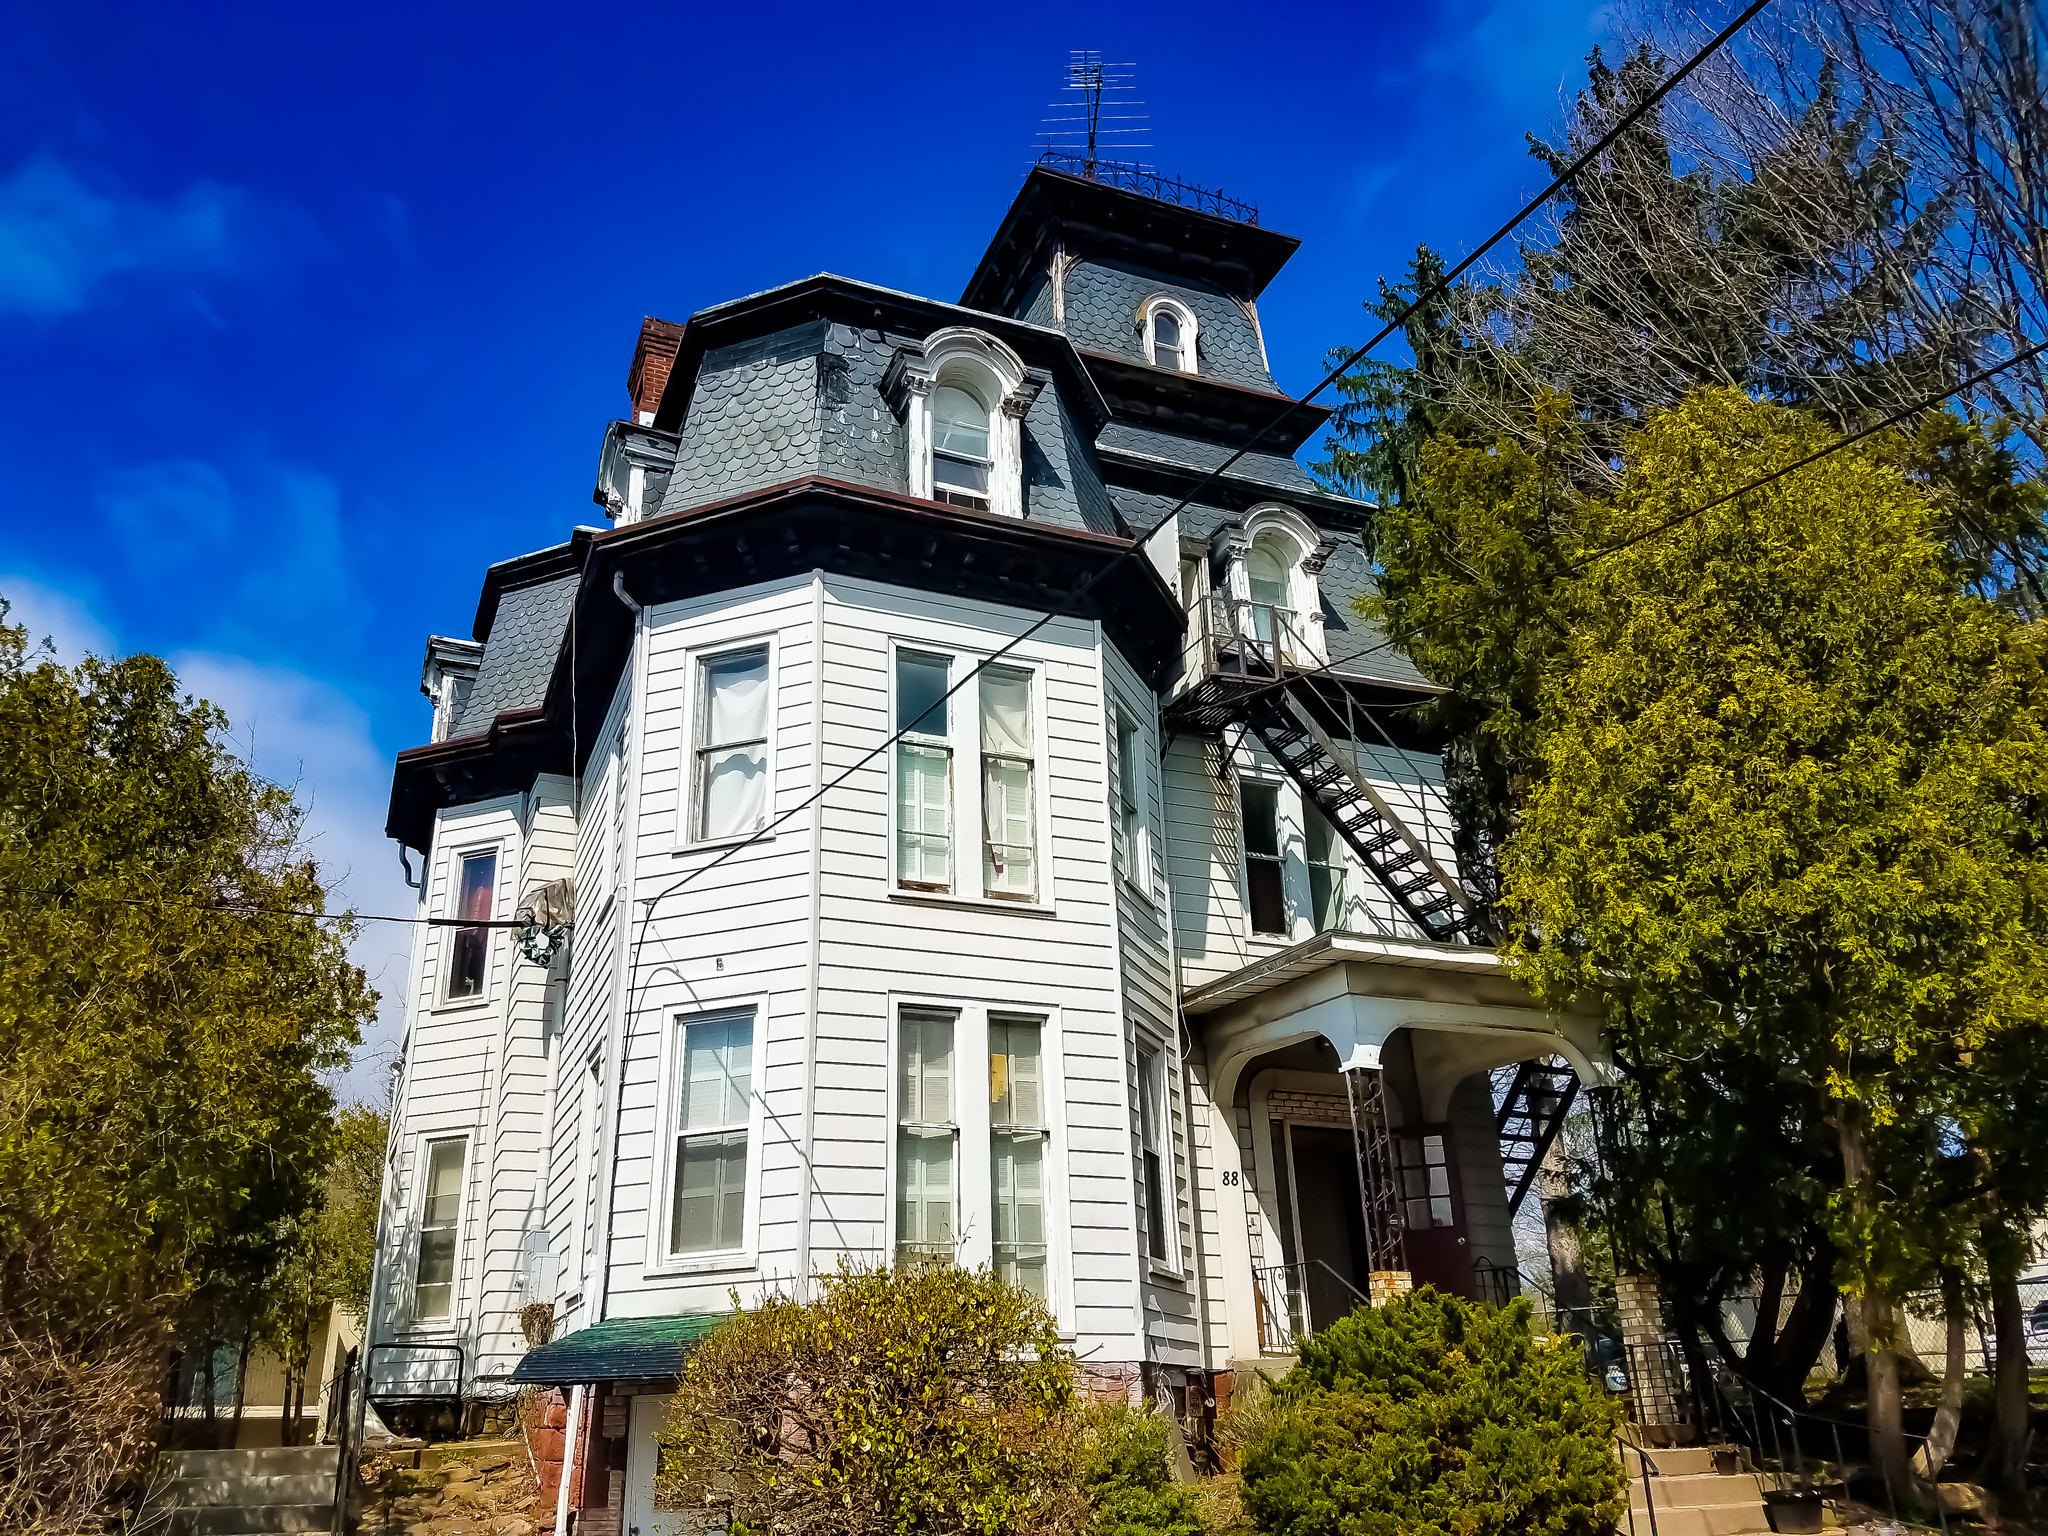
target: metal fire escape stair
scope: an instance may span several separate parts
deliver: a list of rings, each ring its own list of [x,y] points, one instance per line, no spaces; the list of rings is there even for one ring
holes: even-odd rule
[[[1370,783],[1348,753],[1327,732],[1302,694],[1314,690],[1306,679],[1290,679],[1278,690],[1261,698],[1246,722],[1268,751],[1330,823],[1365,866],[1423,932],[1437,942],[1492,942],[1486,915],[1475,906],[1455,876],[1406,825]]]
[[[1497,1127],[1511,1220],[1533,1183],[1540,1165],[1563,1124],[1580,1085],[1573,1069],[1566,1063],[1531,1060],[1520,1063],[1511,1087],[1499,1105]]]

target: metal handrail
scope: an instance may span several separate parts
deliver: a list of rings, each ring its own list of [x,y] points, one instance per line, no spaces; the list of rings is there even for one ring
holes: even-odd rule
[[[1049,147],[1038,156],[1038,164],[1091,181],[1134,192],[1152,199],[1257,227],[1259,210],[1252,204],[1173,178],[1139,163],[1105,160],[1092,155]]]
[[[1300,1285],[1289,1283],[1297,1273],[1305,1279],[1311,1268],[1319,1269],[1357,1298],[1359,1305],[1371,1306],[1370,1297],[1319,1257],[1291,1264],[1271,1266],[1253,1271],[1255,1299],[1259,1314],[1262,1351],[1272,1342],[1282,1350],[1298,1346],[1299,1337],[1313,1331],[1305,1314],[1307,1292],[1305,1283]],[[1267,1294],[1268,1287],[1280,1287],[1282,1304],[1278,1308]],[[1304,1315],[1298,1321],[1294,1314],[1296,1301],[1303,1303]],[[1268,1318],[1274,1319],[1269,1331]]]
[[[427,1402],[448,1400],[461,1401],[464,1376],[465,1351],[460,1344],[405,1341],[385,1341],[372,1346],[365,1355],[363,1375],[365,1398],[371,1400]],[[375,1356],[380,1352],[390,1351],[437,1354],[452,1353],[455,1357],[455,1387],[453,1392],[428,1392],[404,1394],[379,1393],[373,1389]]]

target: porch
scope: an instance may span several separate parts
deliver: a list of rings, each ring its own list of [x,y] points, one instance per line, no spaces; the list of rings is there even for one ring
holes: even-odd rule
[[[1229,1353],[1235,1362],[1290,1355],[1303,1336],[1397,1290],[1425,1284],[1473,1299],[1493,1299],[1495,1275],[1517,1268],[1512,1211],[1531,1186],[1537,1164],[1580,1085],[1604,1085],[1608,1070],[1593,1012],[1548,1013],[1505,975],[1495,954],[1478,947],[1327,932],[1190,992],[1182,1003],[1206,1061]],[[1518,1063],[1511,1091],[1497,1104],[1492,1074]]]

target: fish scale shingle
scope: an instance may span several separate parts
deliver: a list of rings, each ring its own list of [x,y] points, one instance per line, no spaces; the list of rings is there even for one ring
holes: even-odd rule
[[[1077,264],[1068,274],[1065,287],[1065,331],[1077,346],[1144,363],[1147,359],[1136,319],[1140,304],[1154,294],[1168,294],[1185,304],[1197,317],[1197,368],[1202,375],[1240,386],[1270,391],[1276,388],[1263,359],[1256,331],[1247,312],[1230,297],[1186,285],[1165,282],[1155,275],[1105,262],[1088,261]]]
[[[536,707],[544,702],[547,684],[555,663],[578,578],[569,574],[551,581],[510,589],[500,595],[475,683],[462,715],[452,728],[452,734],[467,735],[486,731],[502,710]]]

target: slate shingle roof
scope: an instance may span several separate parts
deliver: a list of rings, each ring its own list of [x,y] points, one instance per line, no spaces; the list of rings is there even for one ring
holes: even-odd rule
[[[474,735],[487,730],[501,711],[542,705],[566,626],[578,578],[573,574],[501,593],[475,683],[461,717],[451,726],[451,735]]]
[[[1077,346],[1145,363],[1147,359],[1136,321],[1139,304],[1152,295],[1166,293],[1186,304],[1197,319],[1197,357],[1199,373],[1224,382],[1269,391],[1276,387],[1262,356],[1258,337],[1247,311],[1228,296],[1162,280],[1159,276],[1109,262],[1083,261],[1067,275],[1065,291],[1065,330]]]
[[[1098,449],[1113,450],[1205,472],[1223,463],[1233,450],[1217,442],[1160,431],[1123,422],[1110,422],[1097,437]],[[1252,450],[1241,455],[1226,472],[1229,477],[1290,492],[1316,492],[1322,489],[1295,459],[1281,454]]]

